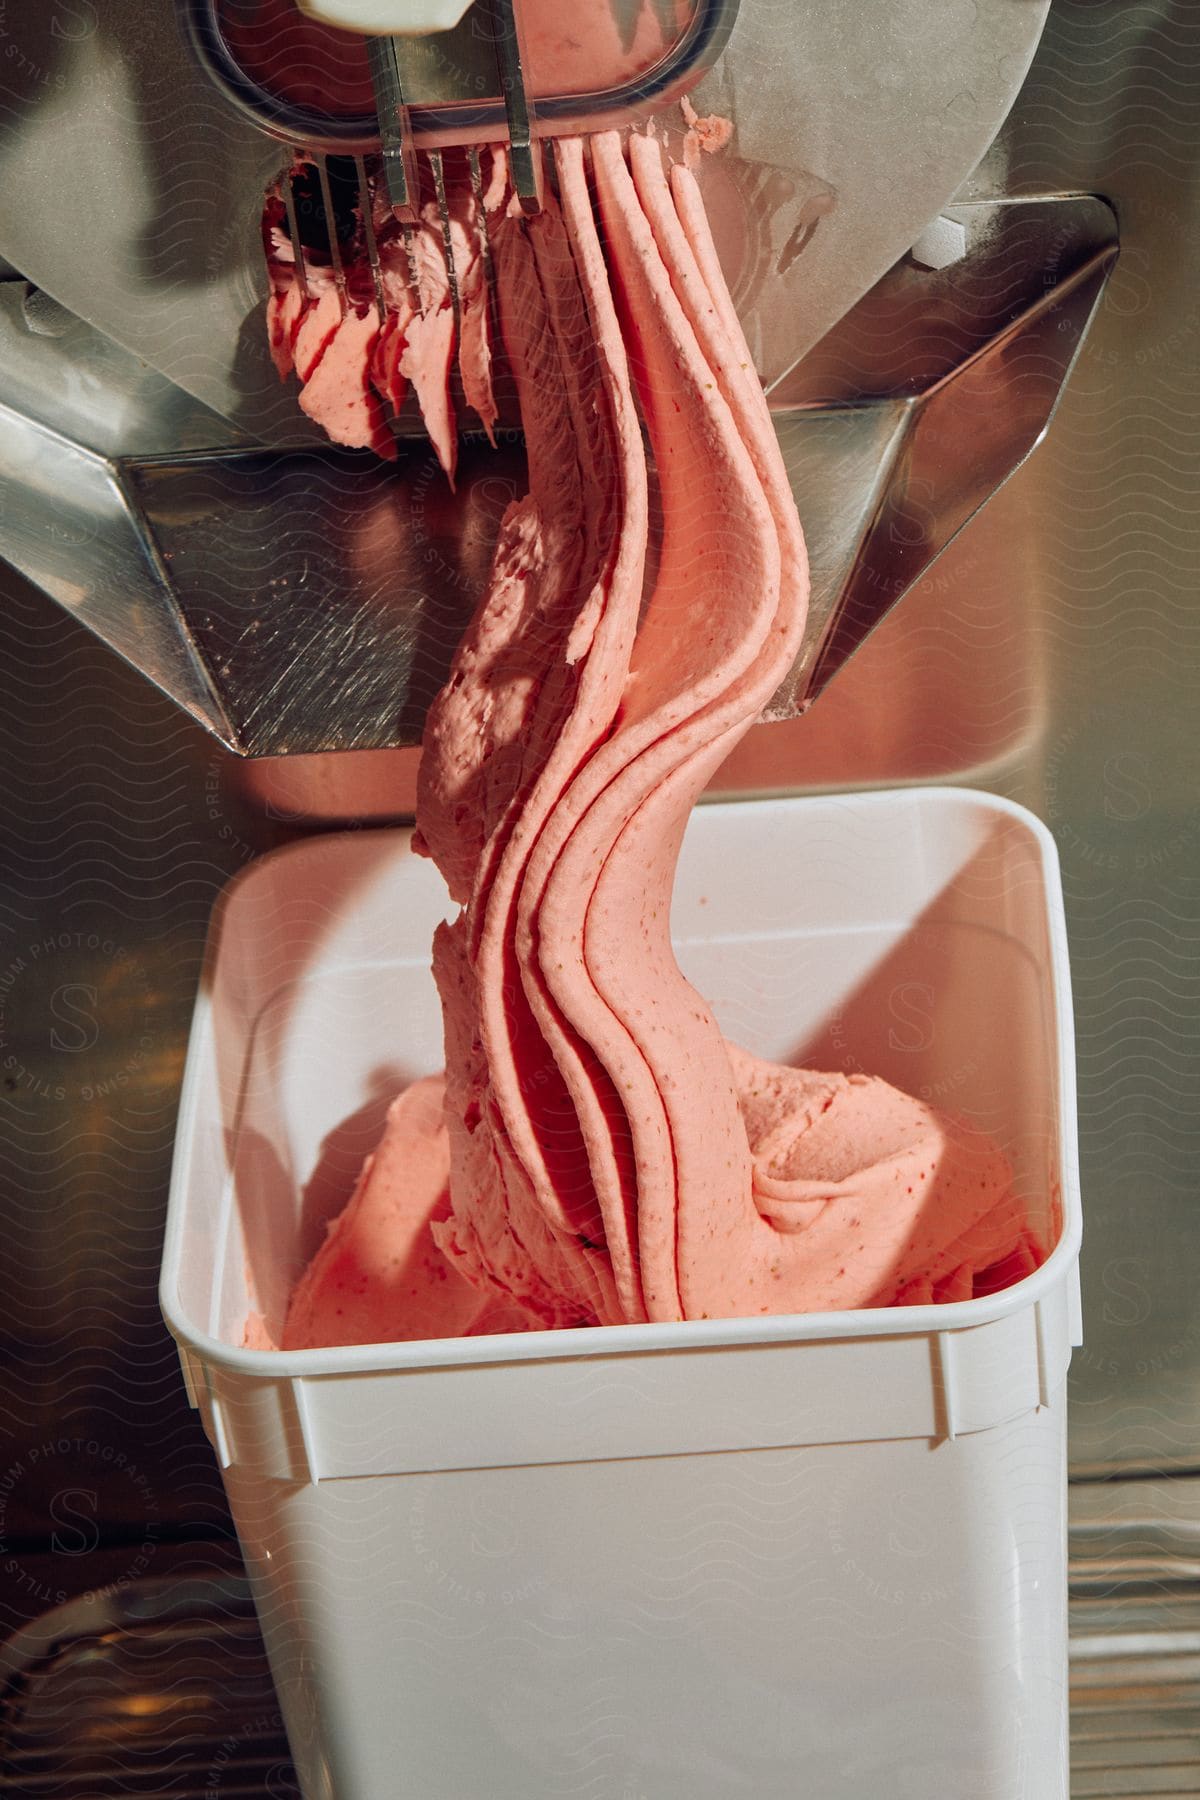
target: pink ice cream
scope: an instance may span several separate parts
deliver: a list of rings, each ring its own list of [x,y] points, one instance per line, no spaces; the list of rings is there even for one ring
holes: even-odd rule
[[[521,1321],[512,1309],[464,1281],[435,1245],[431,1228],[449,1215],[449,1151],[443,1113],[444,1082],[438,1076],[413,1083],[390,1107],[382,1144],[366,1162],[355,1191],[292,1295],[287,1324],[287,1347],[470,1335],[477,1332],[518,1328]]]
[[[529,455],[530,493],[505,513],[489,585],[427,724],[420,777],[417,844],[434,857],[462,911],[437,933],[433,960],[445,1013],[446,1067],[443,1121],[434,1120],[426,1083],[394,1107],[378,1156],[295,1293],[283,1346],[489,1330],[794,1312],[963,1298],[1017,1277],[1040,1261],[999,1150],[974,1130],[873,1079],[762,1064],[724,1039],[708,1005],[678,971],[667,932],[675,862],[690,808],[712,773],[758,717],[797,653],[809,594],[804,542],[769,414],[717,262],[694,173],[666,165],[656,138],[610,134],[557,146],[559,198],[531,221],[507,207],[491,231],[503,342],[516,380]],[[658,483],[661,541],[649,578],[649,479],[643,421]]]
[[[761,1062],[731,1044],[729,1049],[752,1155],[754,1206],[781,1236],[804,1236],[805,1278],[802,1312],[960,1301],[1006,1286],[1036,1269],[1044,1254],[1010,1195],[1008,1166],[985,1136],[872,1077],[789,1069]],[[291,1349],[527,1330],[537,1321],[461,1276],[437,1247],[433,1231],[451,1218],[449,1139],[443,1114],[443,1081],[434,1077],[414,1084],[391,1106],[381,1144],[292,1295],[282,1347]],[[247,1326],[246,1348],[276,1347],[257,1315]]]

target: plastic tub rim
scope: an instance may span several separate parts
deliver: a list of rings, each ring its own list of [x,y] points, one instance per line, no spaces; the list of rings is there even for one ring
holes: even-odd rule
[[[1025,1310],[1057,1287],[1077,1258],[1083,1234],[1076,1142],[1077,1121],[1073,1022],[1062,977],[1067,969],[1062,894],[1056,844],[1046,824],[1022,804],[982,790],[939,785],[915,790],[931,807],[972,805],[1012,819],[1029,831],[1039,849],[1052,951],[1051,978],[1058,1071],[1059,1180],[1062,1227],[1053,1251],[1036,1271],[995,1294],[960,1302],[813,1313],[568,1328],[487,1336],[325,1347],[313,1350],[253,1350],[231,1345],[194,1326],[184,1315],[178,1297],[190,1160],[187,1127],[200,1077],[198,1049],[212,1038],[211,977],[228,902],[246,883],[260,877],[264,867],[308,849],[331,833],[280,847],[236,874],[218,896],[210,927],[181,1094],[159,1288],[162,1314],[175,1340],[203,1362],[249,1378],[289,1380],[458,1366],[602,1358],[699,1349],[884,1337],[903,1339],[969,1330]],[[772,800],[707,802],[705,812],[801,804],[811,796],[787,796]],[[828,797],[868,811],[892,800],[896,790],[881,789]],[[357,842],[396,835],[393,828],[353,834]]]

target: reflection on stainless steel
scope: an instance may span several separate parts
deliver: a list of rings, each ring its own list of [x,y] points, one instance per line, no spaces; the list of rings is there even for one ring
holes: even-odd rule
[[[1035,193],[1060,184],[1105,192],[1119,212],[1123,249],[1104,307],[1077,366],[1049,441],[1022,480],[1024,538],[1033,546],[1048,705],[1044,734],[1009,788],[1044,815],[1059,844],[1071,946],[1079,1060],[1081,1166],[1086,1222],[1082,1264],[1085,1340],[1071,1373],[1072,1465],[1096,1474],[1200,1470],[1200,1288],[1196,1282],[1200,1153],[1200,1017],[1196,960],[1200,931],[1200,743],[1195,721],[1200,679],[1200,520],[1193,500],[1200,480],[1200,11],[1177,0],[1154,0],[1132,9],[1115,0],[1059,0],[1031,80],[996,149],[1011,190]],[[1111,1510],[1120,1506],[1124,1481],[1103,1484]],[[1179,1482],[1158,1483],[1164,1513]]]
[[[17,403],[0,409],[0,442],[8,493],[4,554],[235,750],[254,755],[413,745],[482,585],[503,506],[524,490],[523,449],[513,434],[494,452],[479,439],[464,445],[456,496],[449,494],[425,445],[408,443],[394,469],[357,455],[215,449],[183,456],[164,454],[162,428],[143,452],[135,428],[123,447],[90,448],[91,423],[58,416],[55,428],[25,415],[30,387],[14,326],[12,376],[0,372],[0,406],[11,381]],[[952,210],[968,245],[961,260],[939,271],[898,264],[773,394],[778,432],[809,539],[814,598],[804,648],[767,716],[784,719],[804,709],[959,530],[1038,442],[1052,414],[1115,254],[1115,222],[1105,203],[1085,198],[966,205]],[[105,371],[118,388],[128,377],[111,349]],[[153,390],[168,407],[183,405],[165,382]],[[57,367],[37,339],[38,369]]]
[[[523,489],[524,457],[519,440],[496,451],[476,440],[462,447],[457,497],[451,494],[431,453],[414,449],[394,467],[365,456],[253,454],[130,464],[127,490],[167,575],[161,601],[186,634],[209,683],[210,711],[204,722],[231,747],[249,755],[414,744],[486,577],[500,512]]]
[[[171,1796],[171,1800],[289,1800],[300,1795],[247,1583],[238,1574],[207,1579],[144,1581],[63,1604],[0,1646],[0,1796],[70,1800],[120,1795]]]
[[[34,312],[48,298],[17,276],[0,283],[0,403],[8,413],[42,427],[99,458],[115,461],[135,446],[144,456],[248,446],[254,441],[146,363],[68,311],[60,308],[51,331],[47,312]]]
[[[951,208],[950,216],[966,228],[967,250],[962,260],[937,273],[903,263],[888,274],[772,395],[777,406],[788,400],[801,408],[780,420],[780,436],[809,542],[814,574],[812,616],[797,666],[768,711],[768,718],[789,717],[809,704],[964,525],[1034,448],[1046,430],[1116,255],[1116,220],[1104,202],[1083,198]],[[880,459],[856,481],[840,465],[832,444],[804,441],[814,416],[851,442],[867,418],[876,421]]]

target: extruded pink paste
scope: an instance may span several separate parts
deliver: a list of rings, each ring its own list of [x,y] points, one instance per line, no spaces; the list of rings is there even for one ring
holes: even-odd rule
[[[528,448],[531,491],[504,514],[490,582],[427,724],[419,785],[418,845],[434,857],[462,911],[434,941],[446,1036],[444,1117],[438,1120],[435,1085],[421,1082],[394,1106],[380,1150],[295,1293],[283,1337],[284,1348],[493,1330],[794,1312],[965,1298],[1017,1278],[1041,1261],[1000,1151],[978,1132],[871,1078],[788,1069],[758,1061],[724,1039],[708,1005],[677,970],[667,930],[676,857],[690,809],[711,774],[755,721],[797,654],[809,593],[804,540],[765,402],[717,263],[694,175],[685,165],[667,169],[655,138],[608,135],[558,145],[559,199],[530,221],[507,209],[492,228],[501,326],[516,381]],[[663,534],[647,596],[648,478],[643,422],[656,469]]]

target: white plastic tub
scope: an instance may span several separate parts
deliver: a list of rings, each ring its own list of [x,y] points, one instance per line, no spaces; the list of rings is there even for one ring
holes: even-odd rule
[[[1032,1213],[1058,1233],[1049,1263],[1005,1293],[956,1306],[585,1331],[281,1354],[240,1349],[248,1309],[279,1322],[288,1291],[402,1081],[440,1066],[440,1023],[427,946],[445,904],[440,879],[397,832],[319,838],[264,859],[235,882],[220,909],[189,1055],[162,1278],[162,1304],[225,1477],[307,1800],[796,1800],[930,1800],[1065,1800],[1066,1788],[1064,1381],[1078,1326],[1079,1217],[1068,974],[1055,852],[1044,827],[1017,806],[975,792],[912,791],[702,807],[688,829],[674,916],[680,958],[735,1038],[759,1053],[825,1067],[868,1069],[975,1119],[1004,1144]]]

